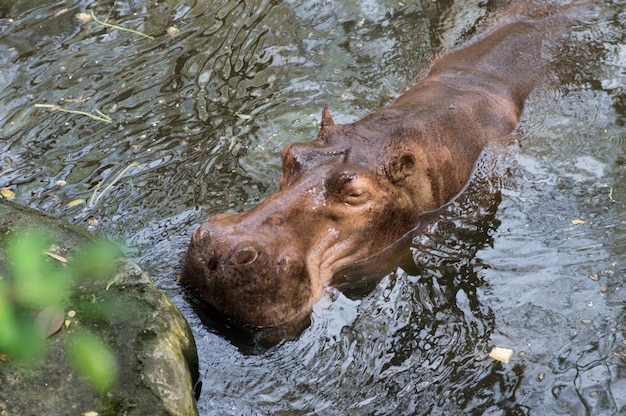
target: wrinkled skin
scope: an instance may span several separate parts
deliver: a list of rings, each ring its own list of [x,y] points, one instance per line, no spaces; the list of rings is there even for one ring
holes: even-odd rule
[[[421,214],[438,208],[452,200],[466,185],[483,146],[489,141],[507,136],[516,125],[526,98],[543,70],[540,58],[542,35],[532,24],[519,22],[504,26],[478,42],[445,56],[433,66],[428,76],[392,104],[352,124],[335,125],[326,107],[323,112],[321,129],[315,142],[290,144],[282,150],[283,171],[278,190],[254,209],[237,214],[218,214],[195,230],[186,256],[182,279],[208,308],[235,324],[255,328],[278,326],[308,314],[338,269],[373,255],[400,238],[417,224]]]

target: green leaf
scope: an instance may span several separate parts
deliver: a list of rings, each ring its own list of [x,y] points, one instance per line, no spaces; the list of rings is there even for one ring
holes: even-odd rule
[[[7,295],[3,284],[0,281],[0,350],[5,351],[5,352],[10,349],[12,345],[15,345],[18,338],[19,329],[17,327],[14,308]]]
[[[116,266],[116,260],[121,257],[121,252],[115,245],[105,240],[99,240],[89,245],[84,253],[81,254],[75,266],[72,270],[77,274],[76,278],[85,278],[96,279],[109,278],[113,272]]]
[[[34,328],[33,317],[28,311],[15,304],[13,294],[14,290],[11,284],[11,280],[7,278],[3,278],[0,282],[0,351],[7,354],[11,359],[22,360],[29,363],[35,364],[40,355],[42,348],[42,342]]]
[[[51,266],[43,252],[49,245],[48,239],[38,234],[27,232],[15,233],[7,245],[7,253],[8,261],[12,270],[15,298],[20,304],[29,307],[35,307],[39,308],[58,303],[71,284],[71,277],[67,270]]]
[[[76,333],[68,342],[68,352],[75,369],[90,383],[95,390],[102,394],[113,387],[117,378],[117,364],[113,354],[109,347],[96,335],[85,330],[85,331]]]

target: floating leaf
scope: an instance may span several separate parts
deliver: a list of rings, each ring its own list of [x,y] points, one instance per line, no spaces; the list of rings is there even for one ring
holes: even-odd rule
[[[510,359],[513,354],[513,350],[508,348],[494,346],[489,355],[492,359],[505,363],[508,363]]]
[[[15,197],[15,193],[11,189],[7,187],[2,187],[4,188],[0,188],[0,194],[3,198],[10,199],[14,199]]]
[[[80,12],[75,15],[75,18],[83,22],[84,23],[89,22],[92,18],[90,14],[82,12]]]
[[[70,10],[67,8],[63,8],[54,13],[54,17],[57,17],[62,15],[68,12]]]
[[[238,140],[236,138],[232,138],[230,143],[229,146],[228,151],[230,152],[233,148],[234,147]]]
[[[43,309],[35,318],[35,325],[39,333],[42,338],[47,338],[60,330],[64,322],[65,314],[63,308],[57,305],[52,305]]]
[[[240,119],[245,120],[249,120],[253,118],[251,115],[239,113],[237,112],[234,114],[237,115]]]
[[[86,201],[83,199],[77,199],[70,201],[67,205],[68,207],[72,207],[85,204]]]
[[[579,225],[586,224],[586,222],[584,220],[580,219],[575,219],[571,221],[573,223],[571,224]]]

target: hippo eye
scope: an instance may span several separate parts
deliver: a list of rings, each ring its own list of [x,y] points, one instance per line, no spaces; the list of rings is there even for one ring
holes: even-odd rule
[[[367,200],[367,193],[364,189],[360,188],[356,188],[344,196],[344,201],[348,204],[354,206],[364,204]]]
[[[343,202],[349,205],[354,206],[362,205],[364,203],[368,200],[368,194],[364,180],[360,178],[355,172],[347,172],[340,175],[333,187],[338,199]]]

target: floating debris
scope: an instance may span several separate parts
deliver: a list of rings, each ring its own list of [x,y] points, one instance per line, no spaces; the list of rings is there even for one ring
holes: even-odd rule
[[[250,115],[237,112],[235,112],[235,115],[239,117],[240,119],[245,120],[251,120],[253,117]]]
[[[75,15],[75,17],[76,19],[82,21],[80,22],[86,23],[90,21],[92,19],[90,14],[82,12],[80,12]]]
[[[63,108],[57,105],[51,104],[34,104],[34,107],[39,108],[47,108],[53,111],[59,111],[73,114],[77,114],[89,117],[98,121],[106,122],[107,123],[111,123],[112,119],[101,112],[98,112],[98,115],[91,113],[83,111],[77,110],[71,110]]]
[[[142,32],[127,28],[102,21],[97,18],[94,13],[93,10],[90,10],[91,18],[97,23],[104,26],[109,27],[120,30],[125,31],[145,37],[151,40],[155,40],[155,38]]]
[[[15,198],[15,194],[14,191],[7,187],[2,187],[4,188],[0,188],[0,197],[11,200]]]
[[[83,199],[77,199],[70,201],[67,205],[68,207],[72,207],[85,204],[87,202]]]
[[[513,350],[508,348],[494,346],[489,355],[492,359],[505,363],[509,363],[509,361],[514,352]]]
[[[67,8],[63,8],[54,13],[54,17],[58,17],[68,12],[70,10]]]
[[[89,202],[89,207],[93,207],[100,199],[104,194],[108,192],[127,171],[132,167],[139,166],[139,162],[133,162],[126,167],[114,178],[112,182],[108,185],[99,193],[98,193],[101,183],[98,184],[94,190]]]

